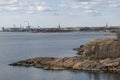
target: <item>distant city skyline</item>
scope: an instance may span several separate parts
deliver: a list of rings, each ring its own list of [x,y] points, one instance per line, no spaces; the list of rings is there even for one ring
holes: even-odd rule
[[[95,26],[105,26],[106,24],[115,26],[119,26],[120,24],[120,17],[119,19],[120,13],[120,0],[0,0],[0,27],[13,27],[14,23],[16,26],[20,26],[20,24],[24,26],[27,26],[29,21],[31,26],[37,27],[35,26],[46,27],[56,27],[59,25],[61,25],[61,27],[73,27],[90,26],[88,27]]]

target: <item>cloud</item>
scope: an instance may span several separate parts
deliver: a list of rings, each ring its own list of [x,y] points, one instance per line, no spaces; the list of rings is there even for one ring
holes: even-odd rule
[[[120,0],[60,0],[62,1],[61,3],[57,3],[53,2],[53,4],[45,2],[44,0],[0,0],[0,13],[5,11],[8,12],[15,12],[20,13],[18,12],[30,13],[34,13],[47,12],[54,11],[54,13],[62,13],[62,14],[68,12],[69,14],[69,12],[76,11],[80,13],[93,14],[98,14],[102,13],[102,9],[113,8],[119,8],[120,6]],[[67,10],[62,12],[64,13],[61,12],[61,11],[66,9]],[[60,4],[60,6],[57,5]]]
[[[85,13],[93,13],[94,11],[90,9],[86,9],[82,11]]]
[[[27,13],[33,13],[42,12],[53,11],[53,8],[47,5],[46,3],[42,2],[33,2],[35,3],[31,5],[33,6],[29,6],[27,9]]]
[[[0,0],[0,4],[11,4],[17,2],[17,0]]]
[[[65,5],[61,7],[66,7],[66,5],[69,9],[74,10],[76,10],[74,9],[81,11],[79,12],[90,14],[88,13],[98,14],[102,13],[101,10],[98,9],[104,9],[109,8],[113,7],[111,8],[116,8],[120,7],[120,0],[63,0],[62,4],[60,5]]]
[[[94,9],[96,6],[96,5],[100,5],[101,4],[101,0],[64,0],[63,4],[64,2],[64,6],[66,3],[66,7],[67,6],[71,9],[73,10],[74,9],[78,10],[84,13],[96,13],[97,12],[98,14],[98,11]]]
[[[37,11],[51,11],[52,9],[52,8],[45,6],[37,6]]]
[[[116,0],[112,1],[114,0],[109,0],[108,3],[108,7],[110,7],[115,8],[120,7],[120,0]]]
[[[19,11],[17,12],[21,11],[25,13],[34,13],[38,12],[51,11],[53,10],[52,7],[48,6],[49,5],[44,2],[37,0],[0,0],[0,10],[5,11],[3,10],[10,11],[17,11],[15,12]]]

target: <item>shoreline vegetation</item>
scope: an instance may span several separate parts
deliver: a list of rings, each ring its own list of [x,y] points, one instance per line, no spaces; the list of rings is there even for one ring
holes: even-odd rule
[[[8,64],[11,66],[29,67],[41,68],[47,70],[68,70],[85,71],[89,71],[106,72],[116,72],[120,73],[120,31],[118,31],[117,34],[117,38],[108,38],[96,39],[89,42],[83,45],[82,44],[79,48],[75,48],[72,50],[76,50],[78,55],[73,57],[40,57],[32,58],[24,60],[19,61],[14,63]]]

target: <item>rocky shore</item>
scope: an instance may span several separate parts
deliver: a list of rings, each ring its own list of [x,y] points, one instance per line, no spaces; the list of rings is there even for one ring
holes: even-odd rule
[[[85,45],[80,46],[80,48],[76,48],[73,50],[77,50],[79,55],[78,56],[70,57],[38,57],[24,60],[9,64],[10,66],[14,66],[29,67],[41,68],[47,70],[73,70],[82,71],[80,70],[94,71],[111,72],[120,72],[120,59],[119,55],[120,56],[117,52],[118,48],[117,47],[117,40],[115,39],[98,39],[94,40],[85,44]]]
[[[83,70],[92,71],[96,71],[111,72],[120,72],[120,58],[114,59],[109,59],[109,58],[101,60],[90,60],[81,58],[81,57],[76,56],[74,57],[62,57],[64,58],[60,57],[59,58],[49,57],[41,57],[33,58],[25,60],[24,60],[14,63],[8,65],[12,66],[16,66],[29,67],[41,68],[47,70]]]

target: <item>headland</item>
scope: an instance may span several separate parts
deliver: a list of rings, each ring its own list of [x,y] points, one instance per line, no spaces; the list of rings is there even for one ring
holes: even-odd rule
[[[77,56],[71,57],[37,57],[24,60],[23,60],[9,64],[11,66],[27,67],[31,67],[40,68],[47,70],[75,70],[79,71],[83,70],[86,71],[90,71],[107,72],[120,72],[120,55],[119,51],[120,49],[118,39],[106,38],[104,39],[96,39],[85,44],[80,46],[79,48],[74,48],[74,50],[78,51]]]

